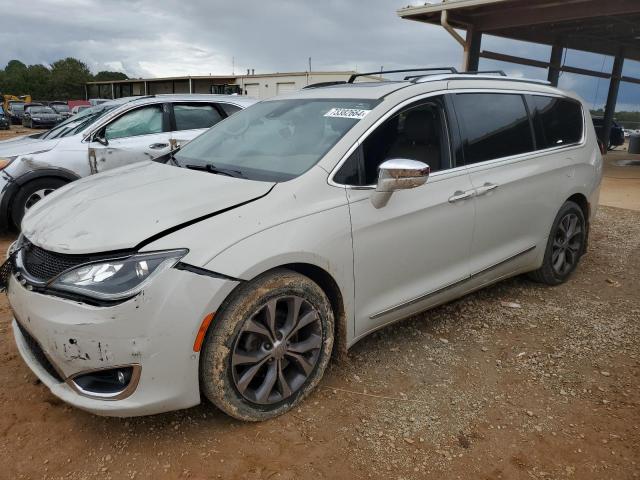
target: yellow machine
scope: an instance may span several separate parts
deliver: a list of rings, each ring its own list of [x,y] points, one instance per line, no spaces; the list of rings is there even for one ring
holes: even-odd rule
[[[31,95],[21,95],[19,96],[7,94],[2,94],[2,105],[5,112],[8,110],[9,104],[10,102],[14,102],[16,101],[20,102],[29,103],[33,101]]]

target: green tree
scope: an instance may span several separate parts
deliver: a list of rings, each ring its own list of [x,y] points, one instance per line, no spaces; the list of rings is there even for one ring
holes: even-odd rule
[[[122,80],[125,80],[129,78],[127,75],[121,72],[109,71],[100,71],[92,78],[96,81]]]
[[[85,84],[93,78],[86,64],[74,58],[69,57],[55,62],[51,65],[51,93],[53,97],[63,99],[75,99],[84,98],[85,90]]]
[[[27,66],[23,63],[17,60],[10,60],[4,70],[5,74],[3,93],[7,93],[17,95],[26,94],[27,82]]]
[[[35,65],[31,65],[27,67],[25,92],[31,95],[35,99],[52,99],[51,84],[51,71],[45,66],[41,64],[37,64]]]

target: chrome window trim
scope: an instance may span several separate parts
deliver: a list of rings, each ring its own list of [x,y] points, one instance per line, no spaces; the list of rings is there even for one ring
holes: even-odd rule
[[[476,166],[480,167],[504,162],[517,161],[563,150],[570,150],[580,148],[586,145],[586,118],[583,103],[575,98],[555,92],[538,92],[529,90],[517,89],[473,88],[461,88],[457,89],[443,89],[417,95],[407,99],[398,104],[384,114],[359,137],[330,172],[328,179],[328,184],[335,187],[356,190],[375,190],[376,184],[362,186],[341,184],[334,181],[334,176],[355,150],[367,139],[370,134],[389,118],[407,105],[420,100],[439,95],[461,93],[495,93],[553,97],[567,99],[578,103],[581,108],[583,125],[581,142],[527,152],[510,156],[493,159],[468,165],[457,166],[453,168],[432,173],[429,178],[437,177],[449,172],[474,169]]]

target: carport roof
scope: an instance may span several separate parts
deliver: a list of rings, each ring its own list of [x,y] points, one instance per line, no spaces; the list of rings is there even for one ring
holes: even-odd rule
[[[405,7],[396,12],[401,18],[440,25],[442,12],[447,11],[449,24],[456,28],[467,29],[471,27],[477,31],[501,37],[550,45],[561,42],[564,46],[573,49],[615,56],[624,47],[624,57],[640,61],[640,1],[636,0],[450,0],[442,3]]]

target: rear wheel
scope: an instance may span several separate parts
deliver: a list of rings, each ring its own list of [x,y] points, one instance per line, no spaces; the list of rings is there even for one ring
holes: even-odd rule
[[[302,401],[320,381],[330,358],[333,342],[333,313],[328,299],[320,287],[307,277],[288,270],[278,270],[268,273],[240,287],[220,310],[207,334],[200,361],[200,382],[203,393],[209,400],[226,413],[241,420],[254,421],[265,420],[283,414]]]
[[[585,244],[587,236],[587,225],[582,209],[574,202],[568,201],[562,206],[555,219],[549,236],[544,258],[543,265],[537,270],[530,273],[530,277],[536,281],[550,285],[557,285],[566,281],[576,268],[581,257],[585,250]]]
[[[15,196],[12,203],[11,212],[12,220],[16,228],[20,229],[20,225],[23,218],[27,211],[44,198],[54,191],[67,183],[65,180],[51,177],[52,178],[43,178],[34,180],[25,184],[18,192]]]

